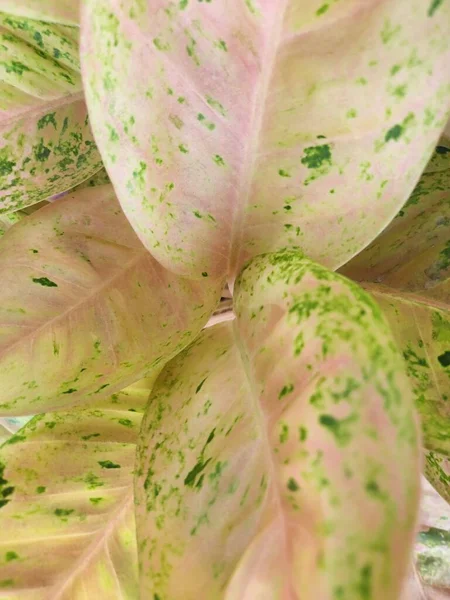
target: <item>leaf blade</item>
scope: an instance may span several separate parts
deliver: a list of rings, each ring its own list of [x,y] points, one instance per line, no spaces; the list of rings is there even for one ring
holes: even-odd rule
[[[105,0],[90,0],[84,9],[82,62],[87,99],[104,161],[126,213],[145,246],[167,267],[190,276],[205,271],[228,272],[232,279],[246,258],[285,247],[299,247],[314,260],[335,268],[364,247],[394,215],[411,191],[446,120],[448,80],[425,73],[424,64],[442,65],[441,73],[448,73],[448,47],[428,44],[447,17],[441,12],[427,18],[424,3],[397,2],[360,4],[352,1],[329,5],[326,14],[292,1],[277,4],[234,1],[226,15],[220,5],[201,3],[123,5],[112,9]],[[425,95],[421,106],[417,105],[416,84]],[[119,157],[117,149],[126,146],[127,154]],[[395,65],[403,73],[390,73]],[[338,108],[329,111],[331,99]],[[129,76],[135,83],[129,92]],[[402,87],[404,96],[394,94]]]
[[[374,303],[355,286],[290,252],[257,257],[244,271],[237,283],[235,326],[227,322],[205,329],[199,338],[164,369],[155,386],[141,430],[135,488],[142,595],[189,599],[202,597],[207,589],[210,598],[282,597],[302,593],[305,598],[333,598],[333,593],[362,594],[396,598],[409,556],[405,549],[412,542],[418,494],[418,467],[417,434],[407,381],[386,325]],[[343,336],[333,343],[325,334],[333,322]],[[327,287],[336,310],[325,310],[322,288]],[[393,443],[399,463],[409,466],[400,474],[390,459]],[[355,326],[357,311],[373,337]],[[388,516],[389,501],[396,505],[396,524]],[[378,497],[388,490],[392,493],[385,507]],[[359,458],[351,458],[353,443],[358,447]],[[404,404],[393,400],[400,388]],[[380,543],[384,548],[382,560],[375,549]],[[379,342],[387,354],[374,352]],[[349,480],[340,470],[353,472]],[[369,464],[379,464],[371,475]],[[343,414],[344,406],[356,414]],[[347,378],[356,383],[347,389]],[[394,385],[387,392],[386,379]]]
[[[208,319],[220,297],[221,282],[205,280],[196,282],[181,279],[163,269],[142,246],[121,211],[110,185],[81,190],[39,210],[11,228],[1,240],[0,272],[4,285],[0,291],[1,301],[0,356],[2,386],[4,391],[0,408],[2,414],[28,414],[43,410],[60,409],[74,404],[82,398],[95,399],[117,391],[148,373],[186,345]]]
[[[7,441],[0,450],[0,460],[2,467],[2,491],[12,489],[0,511],[2,538],[0,542],[0,560],[2,564],[2,580],[10,582],[2,585],[11,597],[68,598],[99,595],[128,599],[136,598],[138,582],[133,506],[132,471],[134,464],[134,451],[142,415],[153,380],[148,380],[134,385],[111,397],[95,408],[37,416],[21,430],[15,442]],[[100,465],[114,462],[120,469],[105,469]],[[125,416],[128,424],[122,425]]]
[[[1,12],[0,17],[0,37],[2,44],[2,58],[0,66],[0,212],[15,211],[59,193],[63,192],[100,170],[102,163],[92,136],[82,91],[78,53],[78,29],[15,16]]]

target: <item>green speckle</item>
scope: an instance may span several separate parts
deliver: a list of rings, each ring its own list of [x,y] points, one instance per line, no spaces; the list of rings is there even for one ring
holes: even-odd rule
[[[7,553],[6,551],[5,558],[7,562],[8,562],[19,559],[19,555],[16,552],[12,551],[8,551]]]
[[[372,567],[369,563],[360,569],[360,576],[358,586],[359,597],[363,600],[372,600]]]
[[[202,272],[202,277],[208,277],[208,273],[206,272]]]
[[[38,129],[42,129],[46,126],[50,124],[52,124],[56,131],[57,127],[55,117],[55,112],[46,115],[39,119],[37,123]]]
[[[98,461],[98,464],[104,469],[117,469],[122,467],[119,464],[115,463],[110,460],[107,460],[103,461]]]
[[[133,421],[132,421],[129,419],[120,419],[118,420],[119,424],[120,424],[126,427],[130,427],[129,428],[133,427]]]
[[[197,464],[191,470],[187,475],[184,480],[184,484],[189,487],[194,487],[197,476],[205,469],[208,464],[212,459],[210,458],[205,461],[203,459],[199,460]]]
[[[289,384],[284,386],[283,387],[280,391],[278,397],[280,399],[285,396],[291,393],[294,389],[294,385],[293,384]]]
[[[64,517],[68,516],[74,512],[74,509],[69,509],[57,508],[54,510],[54,514],[59,517]]]
[[[35,159],[40,162],[44,162],[47,160],[51,153],[50,149],[43,144],[43,140],[41,139],[38,145],[34,146],[33,148]]]
[[[225,166],[225,162],[221,156],[217,154],[215,154],[213,158],[213,161],[219,166],[223,167]]]
[[[63,394],[71,394],[77,391],[77,389],[75,388],[69,388],[68,390],[63,392]]]
[[[180,0],[179,3],[179,9],[181,10],[185,10],[188,5],[189,1],[190,0]]]
[[[0,588],[4,588],[11,587],[14,585],[14,580],[10,578],[11,579],[5,579],[0,581]]]
[[[348,444],[351,439],[351,433],[347,426],[354,422],[355,418],[356,417],[350,416],[345,419],[339,420],[331,415],[326,414],[322,414],[319,418],[319,423],[330,431],[330,432],[335,438],[337,445],[342,447]]]
[[[154,46],[159,50],[162,51],[167,51],[170,49],[170,45],[168,43],[164,43],[160,38],[154,38],[153,41]]]
[[[297,482],[294,478],[290,477],[287,483],[287,487],[290,491],[295,492],[299,490],[300,488]]]
[[[208,104],[219,112],[222,116],[226,116],[226,111],[222,104],[221,103],[210,96],[207,95],[206,98]]]
[[[299,426],[299,441],[303,442],[306,441],[306,440],[308,436],[308,432],[306,428],[302,426]]]
[[[46,486],[38,486],[36,489],[36,493],[39,494],[41,494],[45,492],[46,490]]]
[[[385,136],[385,141],[387,142],[391,140],[398,140],[402,134],[403,133],[403,129],[402,125],[398,124],[396,124],[396,125],[389,129]]]
[[[203,385],[205,382],[207,378],[206,378],[202,380],[198,386],[197,385],[196,391],[195,393],[197,394],[202,389]]]
[[[283,169],[279,169],[278,172],[279,176],[283,177],[287,177],[287,178],[291,177],[290,173]]]
[[[220,40],[214,45],[220,49],[226,52],[228,51],[227,45],[225,41],[224,40]]]
[[[45,422],[45,427],[50,428],[48,429],[52,429],[56,426],[56,422],[55,421]]]
[[[43,277],[39,278],[32,278],[32,281],[45,287],[58,287],[58,285],[57,284],[46,277]]]
[[[319,145],[321,146],[316,146],[305,148],[304,155],[300,162],[310,169],[316,169],[321,167],[325,164],[331,165],[331,151],[329,145]]]
[[[20,76],[25,72],[29,72],[30,70],[31,69],[24,64],[18,61],[12,60],[12,61],[8,63],[4,63],[5,68],[7,73],[15,73],[15,74]]]
[[[320,16],[327,12],[329,8],[329,4],[324,4],[316,10],[316,15],[319,16]]]
[[[289,428],[287,424],[286,423],[282,423],[281,426],[281,430],[279,436],[279,440],[281,444],[286,443],[289,437]]]
[[[346,114],[346,117],[350,119],[351,118],[356,118],[357,114],[357,111],[353,108],[351,109],[349,109]]]
[[[438,360],[441,365],[445,368],[449,366],[450,366],[450,351],[448,350],[442,354],[438,356]]]
[[[442,5],[444,0],[432,0],[429,6],[427,14],[430,17],[432,17],[438,8]]]
[[[188,153],[189,151],[187,146],[183,144],[179,144],[178,149],[179,147],[180,152],[184,153]]]
[[[89,500],[93,505],[97,505],[104,499],[101,497],[90,497]]]
[[[43,42],[42,35],[39,31],[35,31],[33,35],[33,38],[36,42],[39,47],[43,48],[44,46]]]

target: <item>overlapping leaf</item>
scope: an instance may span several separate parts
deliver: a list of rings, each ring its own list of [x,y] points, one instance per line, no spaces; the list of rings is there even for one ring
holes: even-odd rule
[[[410,199],[387,229],[364,251],[342,269],[345,274],[364,283],[374,296],[388,318],[407,363],[407,368],[413,384],[417,405],[421,414],[426,448],[430,451],[426,455],[425,466],[426,474],[440,492],[450,501],[450,470],[448,464],[450,453],[450,141],[446,137],[440,142],[432,159]]]
[[[101,168],[102,163],[93,139],[82,91],[78,53],[78,28],[35,20],[0,12],[0,212],[11,212],[67,190],[92,175]],[[39,14],[41,2],[30,3]],[[16,3],[16,13],[20,13],[20,3]],[[44,19],[48,16],[45,11],[39,18]],[[2,3],[1,8],[6,11],[9,7]],[[57,11],[53,17],[62,17]]]
[[[72,26],[78,25],[79,19],[79,0],[2,0],[1,7],[3,11],[15,16],[24,17]]]
[[[293,252],[280,252],[255,259],[243,272],[236,287],[236,323],[222,323],[205,330],[197,340],[166,367],[156,382],[142,427],[138,450],[136,497],[142,597],[166,600],[207,598],[232,600],[275,599],[397,598],[412,542],[418,495],[418,437],[412,399],[402,361],[379,309],[368,295],[351,282],[327,271]]]
[[[200,283],[184,280],[168,272],[155,261],[142,245],[124,216],[116,199],[112,187],[107,185],[78,191],[34,213],[10,229],[0,241],[0,273],[2,284],[0,291],[0,415],[33,414],[47,410],[61,409],[82,399],[90,401],[118,390],[142,377],[186,346],[200,330],[213,311],[220,296],[222,281],[212,281],[206,275]]]
[[[143,381],[109,397],[93,408],[38,416],[0,448],[0,529],[0,596],[15,599],[46,600],[53,598],[72,600],[87,598],[136,600],[138,593],[137,558],[134,521],[132,476],[137,436],[152,381]]]
[[[330,267],[338,267],[371,241],[396,213],[411,192],[446,121],[450,91],[450,8],[447,2],[408,0],[323,2],[239,0],[228,2],[226,12],[222,2],[128,0],[112,3],[107,0],[88,0],[82,18],[82,61],[86,94],[98,146],[125,212],[146,247],[168,268],[191,276],[205,271],[233,275],[247,257],[287,247],[299,247],[313,259]]]

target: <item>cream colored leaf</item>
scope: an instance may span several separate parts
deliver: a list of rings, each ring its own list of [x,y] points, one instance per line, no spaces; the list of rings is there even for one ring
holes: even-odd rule
[[[212,313],[219,299],[222,282],[206,277],[197,282],[185,280],[165,270],[144,248],[121,211],[112,187],[107,185],[78,191],[34,213],[10,229],[0,241],[0,390],[0,415],[33,414],[47,410],[62,409],[79,401],[93,402],[97,397],[114,392],[142,377],[177,353],[195,337]]]

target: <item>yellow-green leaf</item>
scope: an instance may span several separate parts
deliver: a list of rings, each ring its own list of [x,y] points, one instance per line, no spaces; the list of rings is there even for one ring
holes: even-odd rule
[[[70,600],[85,598],[136,600],[138,593],[137,559],[133,503],[133,477],[135,447],[142,416],[152,384],[151,380],[139,382],[89,409],[38,415],[0,448],[0,596],[11,599],[47,600],[51,598]]]
[[[0,12],[0,213],[15,211],[67,190],[97,172],[103,166],[92,135],[82,90],[78,52],[78,27],[70,27]],[[40,18],[45,19],[45,12]]]
[[[151,395],[139,438],[136,487],[138,545],[140,557],[141,597],[176,600],[219,599],[275,599],[329,600],[339,598],[397,600],[413,540],[419,491],[419,439],[412,398],[403,364],[381,312],[369,295],[352,283],[291,251],[258,257],[245,268],[235,288],[236,320],[205,329],[197,340],[164,368]]]

